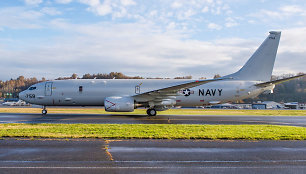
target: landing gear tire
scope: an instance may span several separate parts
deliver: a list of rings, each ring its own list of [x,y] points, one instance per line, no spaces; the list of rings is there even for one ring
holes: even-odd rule
[[[45,110],[42,110],[42,115],[46,115],[47,114],[47,110],[43,109]]]
[[[156,116],[157,113],[155,109],[148,109],[147,111],[147,115],[150,116]]]
[[[43,109],[42,111],[42,115],[46,115],[47,113],[46,106],[43,106],[42,110]]]

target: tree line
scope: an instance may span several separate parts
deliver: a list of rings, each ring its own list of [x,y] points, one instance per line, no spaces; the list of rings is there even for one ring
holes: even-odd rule
[[[40,80],[39,81],[36,77],[30,78],[25,78],[24,76],[20,76],[16,79],[12,79],[5,81],[1,81],[0,79],[0,97],[7,98],[16,98],[18,95],[18,93],[26,89],[30,86],[36,83],[46,81],[46,80],[47,79],[43,78]]]
[[[276,85],[275,90],[274,88],[274,93],[270,94],[262,94],[255,98],[251,99],[247,99],[239,102],[249,103],[260,100],[263,101],[289,102],[291,101],[306,102],[306,76]],[[30,86],[36,83],[46,81],[45,77],[39,80],[35,77],[29,78],[25,78],[24,76],[20,76],[16,79],[12,79],[5,81],[0,81],[0,97],[5,98],[14,98],[18,96],[18,93],[26,89]],[[144,79],[143,77],[137,76],[127,76],[120,72],[110,72],[112,73],[85,74],[80,77],[75,73],[68,77],[60,77],[55,80],[76,79]],[[292,76],[295,74],[285,74],[280,76],[272,76],[272,80],[280,79]],[[183,76],[181,77],[176,77],[173,79],[192,79],[192,76]],[[157,77],[155,78],[146,78],[149,79],[166,79]],[[221,77],[217,73],[214,77],[215,78]],[[201,79],[206,79],[205,77],[201,77]]]

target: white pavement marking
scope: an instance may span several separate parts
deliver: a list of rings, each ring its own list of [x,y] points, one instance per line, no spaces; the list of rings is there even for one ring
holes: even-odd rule
[[[0,163],[62,163],[60,164],[67,163],[103,163],[107,164],[112,163],[274,163],[293,162],[306,162],[306,159],[297,159],[295,160],[259,160],[261,161],[249,160],[242,161],[236,160],[205,160],[199,160],[185,161],[181,161],[161,160],[156,160],[136,161],[131,161],[133,160],[125,161],[66,161],[68,162],[64,161],[0,161]]]
[[[237,152],[254,152],[261,151],[259,152],[265,151],[269,151],[269,152],[273,151],[278,152],[296,152],[296,151],[300,152],[304,152],[306,151],[306,147],[299,148],[295,148],[285,147],[287,148],[281,147],[259,147],[239,148],[200,148],[202,147],[196,148],[188,148],[178,147],[180,148],[172,147],[117,147],[112,146],[109,150],[109,152],[114,153],[122,152],[145,153],[149,152],[150,153],[156,152],[183,153],[202,153],[200,152],[209,153],[216,153]]]

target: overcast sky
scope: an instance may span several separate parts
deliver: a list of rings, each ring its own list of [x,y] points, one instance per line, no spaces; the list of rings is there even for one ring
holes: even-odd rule
[[[171,77],[191,75],[195,78],[204,77],[211,77],[215,74],[225,75],[238,70],[247,60],[266,37],[271,30],[283,31],[273,74],[306,72],[306,4],[304,0],[211,0],[88,0],[0,0],[0,80],[5,80],[23,75],[27,77],[45,77],[49,79],[66,76],[76,73],[81,76],[86,73],[108,73],[113,71],[120,72],[132,76],[155,77]]]

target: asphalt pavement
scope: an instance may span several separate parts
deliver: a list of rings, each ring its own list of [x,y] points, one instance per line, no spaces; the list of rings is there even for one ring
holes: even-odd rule
[[[0,140],[0,173],[76,173],[166,173],[267,173],[306,173],[306,141],[217,141],[195,140],[112,140],[90,139],[41,139],[37,140],[25,139],[9,139]]]
[[[122,115],[100,114],[48,114],[44,116],[40,114],[11,113],[0,113],[0,123],[61,123],[70,124],[74,123],[111,124],[232,124],[236,125],[243,124],[261,124],[284,125],[297,126],[306,127],[306,116],[239,116],[217,115],[200,115],[196,116],[188,115],[159,115],[155,117],[148,117],[145,115]]]

